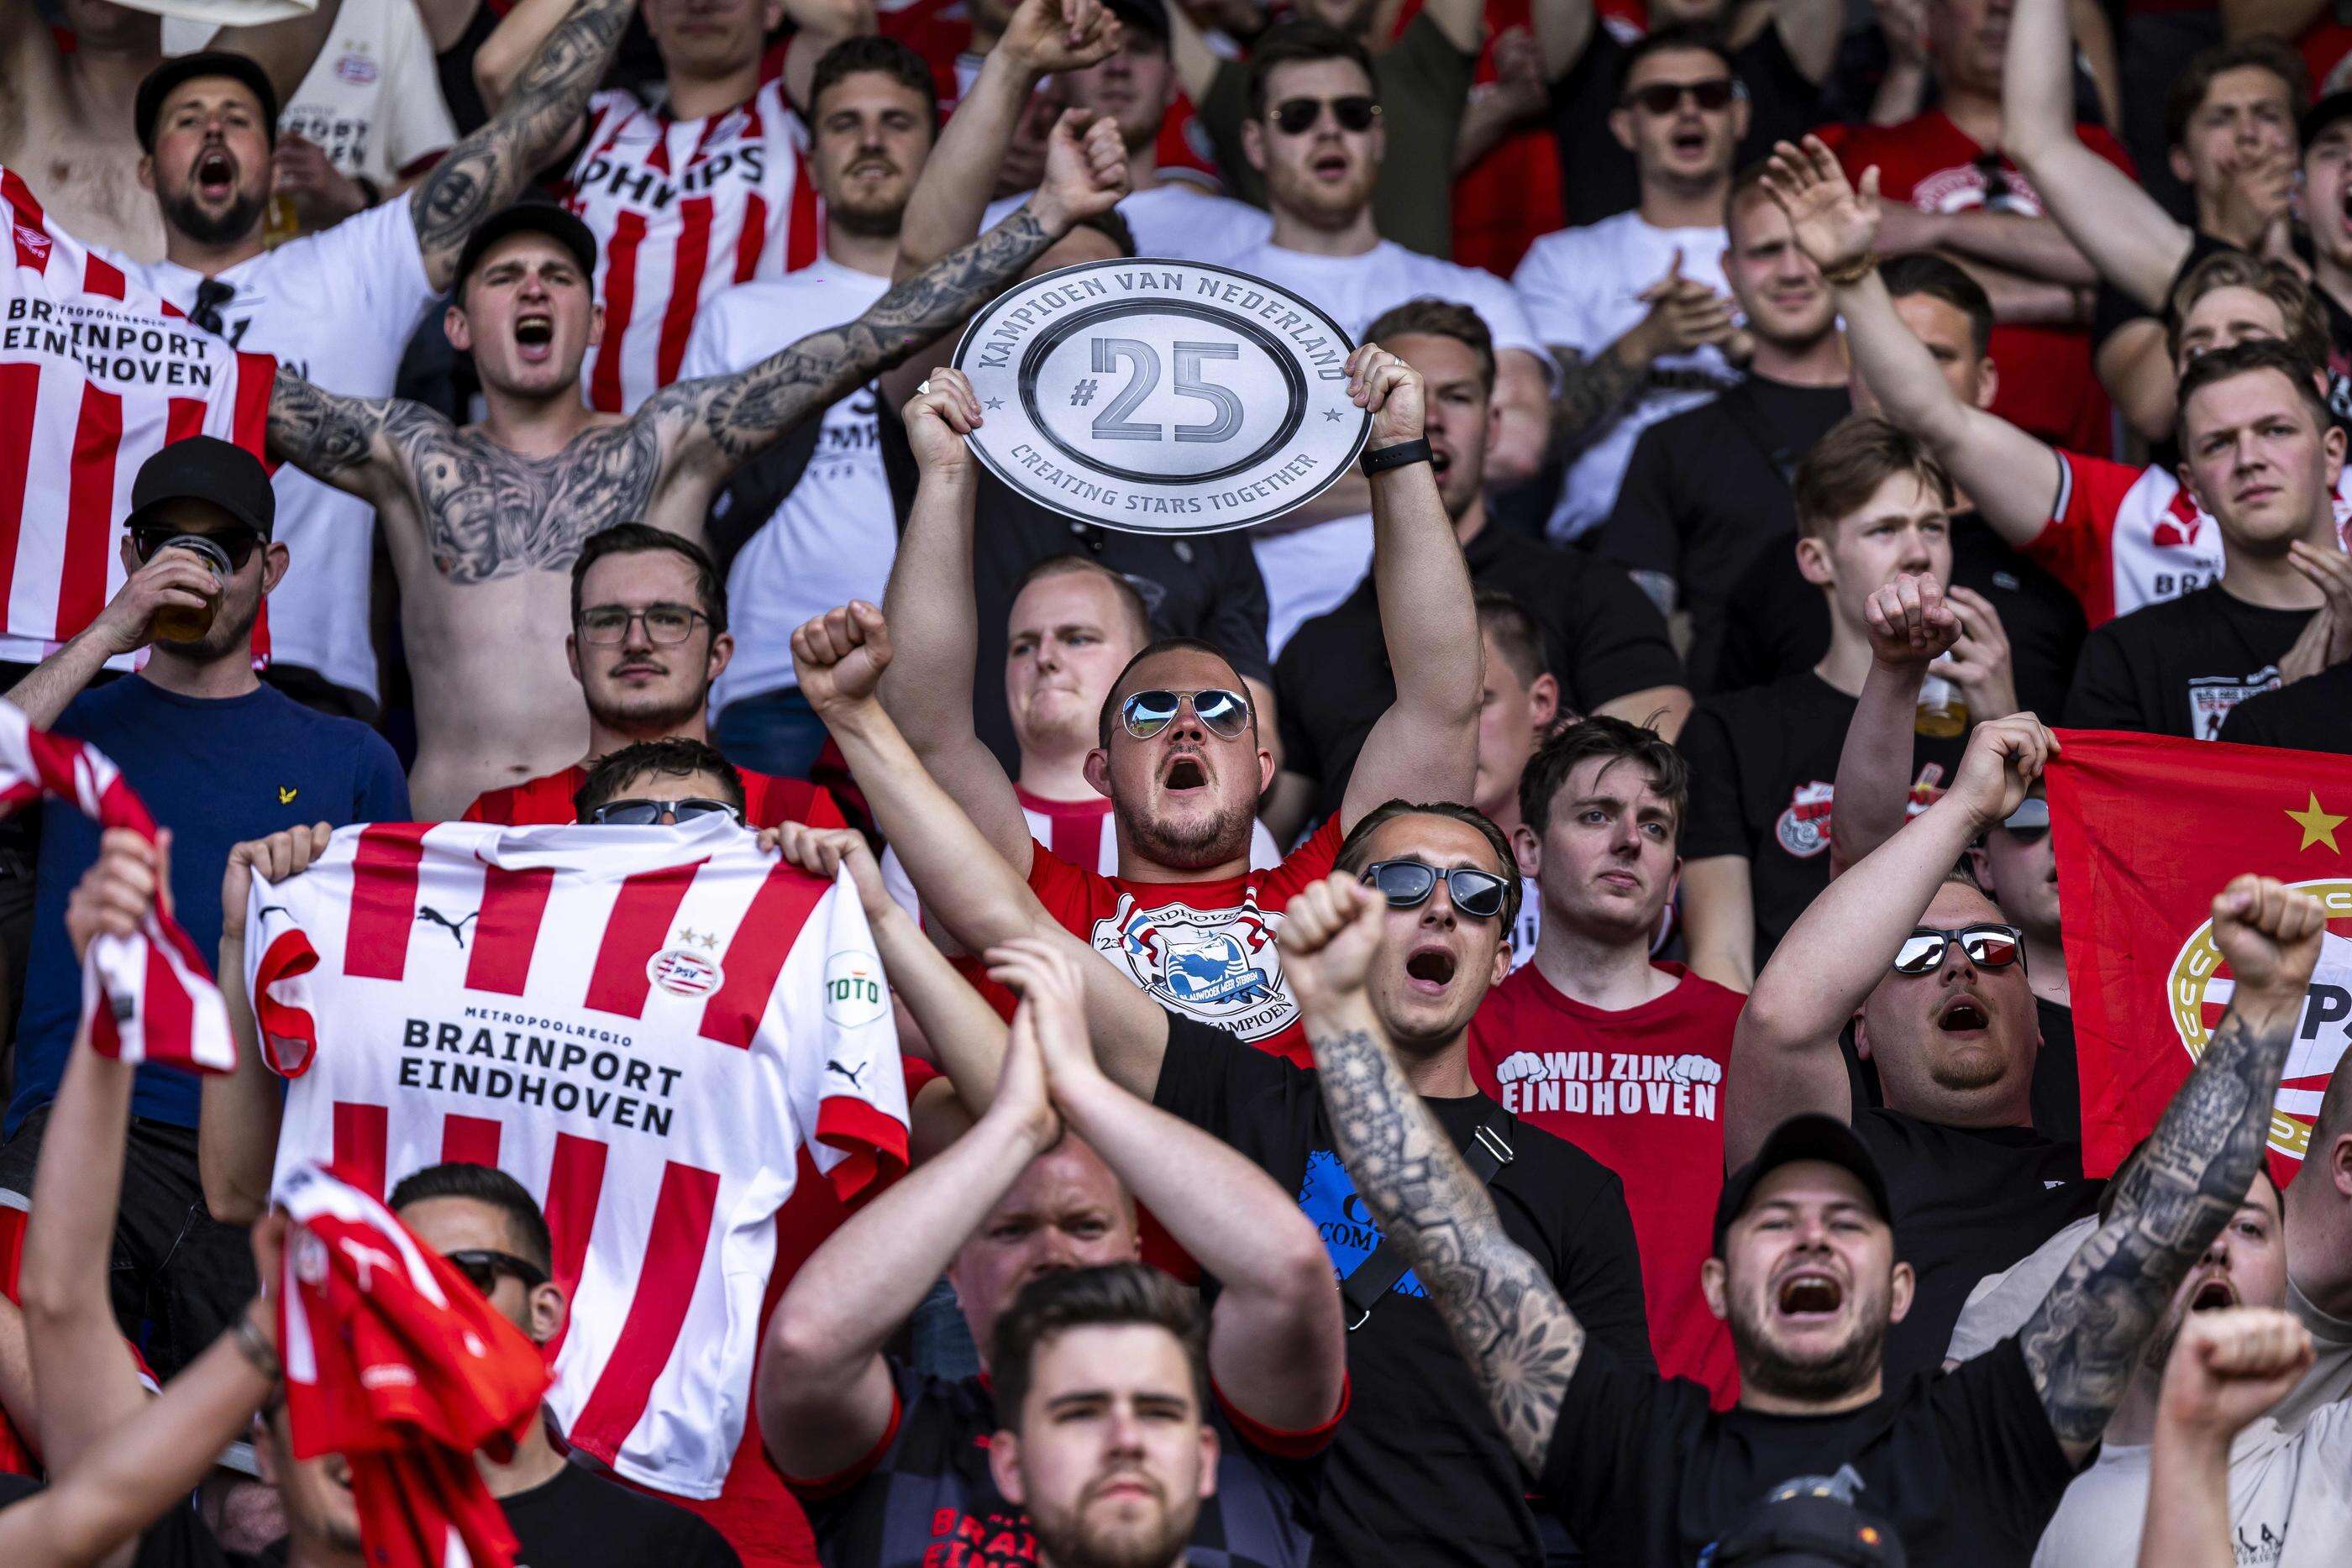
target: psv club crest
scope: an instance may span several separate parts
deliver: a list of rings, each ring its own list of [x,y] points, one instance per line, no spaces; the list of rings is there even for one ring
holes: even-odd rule
[[[2319,900],[2330,919],[2270,1118],[2268,1146],[2279,1155],[2299,1161],[2305,1156],[2326,1087],[2352,1035],[2352,941],[2336,928],[2352,917],[2352,880],[2323,879],[2291,883]],[[2200,1058],[2227,1008],[2233,988],[2207,919],[2195,928],[2175,956],[2168,975],[2168,1007],[2180,1042],[2192,1061]]]
[[[1297,1011],[1281,974],[1276,941],[1280,919],[1258,909],[1254,895],[1238,907],[1202,911],[1177,902],[1149,909],[1139,908],[1132,894],[1122,894],[1113,915],[1096,922],[1091,936],[1094,946],[1158,1000],[1193,1018],[1254,1041],[1269,1037],[1290,1026]]]

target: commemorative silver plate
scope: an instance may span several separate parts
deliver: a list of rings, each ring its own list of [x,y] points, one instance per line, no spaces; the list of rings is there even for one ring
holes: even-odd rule
[[[1060,514],[1104,527],[1145,533],[1193,534],[1240,528],[1280,516],[1309,501],[1349,469],[1369,434],[1370,416],[1349,400],[1346,363],[1354,343],[1328,316],[1299,296],[1242,272],[1203,264],[1149,259],[1087,263],[1051,272],[1007,292],[970,323],[951,361],[971,381],[984,416],[969,443],[997,477]]]

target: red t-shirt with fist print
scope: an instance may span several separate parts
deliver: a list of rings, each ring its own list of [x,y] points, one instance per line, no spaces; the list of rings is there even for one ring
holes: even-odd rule
[[[1724,1177],[1723,1081],[1743,996],[1664,962],[1655,967],[1678,980],[1672,991],[1646,1004],[1615,1012],[1596,1009],[1561,994],[1530,961],[1489,993],[1470,1025],[1470,1062],[1478,1088],[1517,1116],[1580,1148],[1615,1172],[1622,1183],[1640,1251],[1647,1314],[1659,1372],[1706,1385],[1717,1409],[1732,1405],[1739,1385],[1727,1327],[1711,1313],[1699,1289],[1699,1267],[1710,1253],[1713,1214]]]

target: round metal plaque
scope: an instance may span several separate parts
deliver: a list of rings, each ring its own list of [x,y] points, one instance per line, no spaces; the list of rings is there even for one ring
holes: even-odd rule
[[[1304,298],[1251,276],[1215,266],[1152,259],[1087,263],[1050,273],[1009,291],[971,321],[951,361],[972,382],[984,418],[969,443],[997,477],[1057,512],[1090,523],[1139,533],[1191,534],[1239,528],[1283,515],[1312,498],[1348,471],[1366,440],[1370,418],[1349,400],[1346,362],[1354,344],[1331,319]]]

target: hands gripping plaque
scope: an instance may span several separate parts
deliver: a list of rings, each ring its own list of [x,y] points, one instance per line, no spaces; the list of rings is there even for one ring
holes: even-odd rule
[[[971,321],[952,361],[971,381],[983,414],[968,442],[986,466],[1006,483],[1066,516],[1106,527],[1138,532],[1187,534],[1238,528],[1274,518],[1307,502],[1349,470],[1367,440],[1370,417],[1350,401],[1346,363],[1354,344],[1330,318],[1300,297],[1245,274],[1209,265],[1150,259],[1095,262],[1056,270],[1009,291]]]

